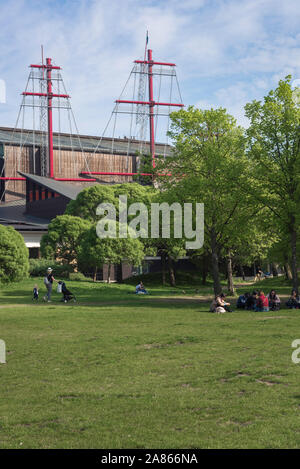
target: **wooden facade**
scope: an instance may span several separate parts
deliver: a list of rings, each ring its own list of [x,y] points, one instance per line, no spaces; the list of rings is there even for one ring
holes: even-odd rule
[[[82,171],[113,172],[137,172],[138,158],[136,155],[109,154],[97,152],[97,153],[85,151],[85,152],[68,149],[54,149],[54,177],[59,178],[79,178]],[[18,171],[27,173],[40,175],[41,173],[39,148],[35,147],[35,151],[33,154],[33,146],[29,145],[22,148],[16,145],[4,145],[5,161],[4,177],[20,177]],[[5,181],[6,192],[5,197],[5,201],[13,201],[21,198],[25,198],[26,192],[26,184],[22,181],[12,181]],[[105,175],[95,176],[101,183],[115,183],[130,182],[133,180],[132,176]],[[69,183],[74,185],[74,182]]]

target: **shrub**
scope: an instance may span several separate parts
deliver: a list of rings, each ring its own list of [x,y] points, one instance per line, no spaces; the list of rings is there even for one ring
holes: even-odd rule
[[[73,267],[70,265],[63,265],[53,261],[53,259],[49,260],[50,259],[29,259],[30,269],[30,276],[34,277],[38,277],[45,276],[48,267],[52,267],[54,277],[56,276],[59,278],[69,279],[70,273],[74,272],[73,271]]]
[[[28,276],[29,264],[28,260],[29,254],[28,248],[26,246],[22,235],[13,228],[0,225],[0,282],[5,283],[16,281],[18,281]]]
[[[69,279],[73,281],[91,281],[91,279],[90,279],[83,274],[84,273],[78,272],[73,272],[69,274]]]

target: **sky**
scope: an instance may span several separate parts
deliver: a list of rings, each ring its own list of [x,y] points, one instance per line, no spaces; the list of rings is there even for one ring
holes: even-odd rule
[[[119,96],[133,66],[133,61],[144,56],[146,30],[149,31],[149,45],[156,60],[175,62],[183,103],[203,108],[224,107],[237,119],[238,125],[247,126],[248,122],[244,115],[244,104],[255,99],[262,99],[281,79],[290,74],[296,79],[300,79],[300,15],[299,0],[47,0],[42,1],[26,0],[0,0],[0,83],[6,84],[6,103],[0,102],[0,126],[14,127],[28,76],[30,63],[41,63],[41,43],[46,57],[52,57],[55,64],[63,68],[62,73],[80,133],[101,136],[110,117],[115,101]]]

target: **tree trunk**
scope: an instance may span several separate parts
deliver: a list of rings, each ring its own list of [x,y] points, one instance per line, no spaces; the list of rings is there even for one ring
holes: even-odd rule
[[[166,256],[165,252],[162,252],[161,255],[161,259],[162,275],[162,284],[165,285],[166,283]]]
[[[208,268],[207,257],[208,256],[204,255],[202,261],[202,285],[206,285],[206,281],[208,272]]]
[[[107,280],[107,283],[110,283],[111,273],[111,264],[108,264]]]
[[[284,265],[285,275],[286,275],[286,279],[290,281],[292,280],[292,273],[291,268],[289,264],[289,263],[286,262]]]
[[[232,260],[231,253],[229,250],[227,258],[227,285],[228,291],[230,295],[234,295],[235,293],[233,281],[232,264]]]
[[[172,287],[174,287],[176,286],[175,275],[173,264],[173,261],[171,257],[169,255],[168,257],[168,265],[169,269],[170,283]]]
[[[273,277],[278,277],[278,264],[274,263],[272,263],[272,271]]]
[[[211,253],[212,251],[211,257],[212,273],[214,288],[214,294],[217,295],[221,293],[222,291],[221,282],[220,284],[219,265],[218,252],[216,240],[216,235],[214,230],[212,230],[211,233]]]
[[[93,280],[95,283],[97,279],[97,266],[94,271]]]
[[[245,281],[245,274],[244,269],[242,265],[240,265],[240,273],[243,280]]]
[[[297,292],[298,295],[298,282],[297,261],[297,249],[296,245],[297,241],[297,233],[295,225],[295,217],[292,217],[292,221],[290,234],[291,248],[291,254],[292,252],[291,261],[292,280],[293,290],[294,288]]]

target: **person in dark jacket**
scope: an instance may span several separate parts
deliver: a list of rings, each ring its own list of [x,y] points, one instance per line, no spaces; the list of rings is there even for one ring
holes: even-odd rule
[[[245,309],[248,310],[254,310],[256,306],[257,299],[258,293],[257,291],[253,291],[252,295],[249,296],[246,301]]]
[[[240,295],[237,301],[237,308],[240,309],[245,309],[247,300],[248,299],[250,295],[249,292],[247,292],[242,295]]]
[[[52,302],[51,301],[51,297],[53,284],[53,281],[56,281],[53,275],[53,270],[50,266],[47,270],[47,273],[44,279],[44,283],[47,289],[47,293],[44,297],[44,301]]]
[[[289,299],[286,303],[286,306],[291,309],[299,309],[300,307],[300,300],[299,295],[298,295],[296,290],[293,289],[291,293],[291,295]]]

